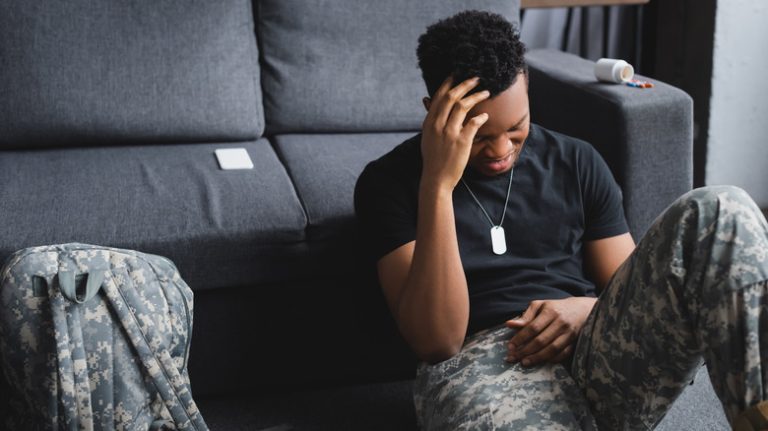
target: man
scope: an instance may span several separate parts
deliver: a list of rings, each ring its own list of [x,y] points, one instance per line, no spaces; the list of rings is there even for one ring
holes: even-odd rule
[[[768,326],[761,307],[768,306],[768,225],[744,191],[726,187],[696,190],[681,198],[660,217],[637,248],[628,232],[619,189],[602,158],[588,144],[530,123],[524,48],[512,26],[498,15],[469,10],[432,25],[420,39],[417,54],[429,95],[423,102],[427,112],[421,133],[366,167],[355,191],[355,208],[377,264],[380,283],[402,335],[421,360],[414,391],[419,424],[431,429],[652,429],[706,359],[716,390],[732,423],[747,420],[740,413],[767,398],[768,374],[763,367],[768,347],[760,347],[759,336]],[[757,406],[751,409],[754,420],[764,420]]]

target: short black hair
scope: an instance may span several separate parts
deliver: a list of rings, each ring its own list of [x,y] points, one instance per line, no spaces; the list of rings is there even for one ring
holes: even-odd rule
[[[480,77],[479,85],[471,92],[488,90],[492,97],[512,86],[520,73],[524,73],[527,79],[527,66],[524,59],[525,47],[520,40],[519,33],[510,22],[500,15],[483,11],[469,10],[441,20],[427,28],[426,32],[419,37],[417,51],[418,60],[429,95],[433,96],[442,83],[448,76],[453,76],[455,85],[474,76]]]

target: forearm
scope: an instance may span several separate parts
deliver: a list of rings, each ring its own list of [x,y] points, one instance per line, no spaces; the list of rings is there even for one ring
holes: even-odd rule
[[[401,332],[417,355],[428,362],[435,362],[446,359],[459,351],[465,337],[469,315],[469,302],[466,281],[459,252],[453,209],[452,194],[467,165],[475,135],[480,127],[488,120],[488,113],[483,113],[467,119],[467,115],[475,105],[490,97],[490,92],[486,90],[467,95],[480,82],[477,77],[466,80],[452,88],[453,77],[448,77],[424,106],[429,110],[423,124],[421,141],[422,173],[419,192],[416,237],[410,256],[392,266],[402,271],[392,274],[380,274],[381,279],[387,280],[383,285]]]
[[[403,291],[397,306],[397,320],[404,336],[419,357],[429,362],[444,360],[458,352],[465,336],[469,317],[469,303],[467,286],[458,246],[452,200],[452,189],[423,183],[420,189],[417,234],[412,265]]]

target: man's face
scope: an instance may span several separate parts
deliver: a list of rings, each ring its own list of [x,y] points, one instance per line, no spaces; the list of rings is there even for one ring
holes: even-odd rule
[[[489,118],[476,134],[470,154],[468,165],[477,171],[488,176],[495,176],[509,171],[518,157],[529,132],[530,125],[528,92],[525,76],[520,74],[513,85],[506,90],[492,98],[480,102],[467,114],[467,120],[482,113],[487,113]]]

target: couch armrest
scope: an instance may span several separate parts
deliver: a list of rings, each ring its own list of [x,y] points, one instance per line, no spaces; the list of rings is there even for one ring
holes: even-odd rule
[[[690,190],[692,186],[693,103],[689,95],[674,87],[652,79],[655,88],[643,89],[599,82],[594,78],[593,67],[594,63],[571,54],[550,50],[532,50],[526,56],[530,72],[530,85],[529,90],[532,121],[550,129],[588,141],[602,154],[623,190],[625,210],[630,228],[636,240],[642,236],[656,217],[680,195]]]

